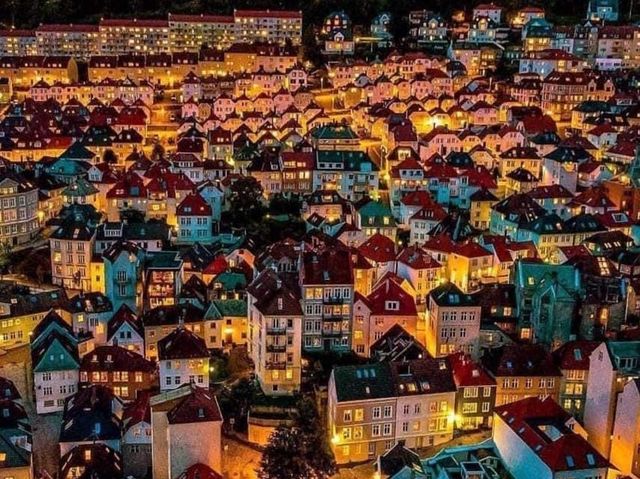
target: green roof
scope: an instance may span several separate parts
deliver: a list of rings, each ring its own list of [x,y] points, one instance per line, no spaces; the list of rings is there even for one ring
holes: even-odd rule
[[[311,133],[312,137],[319,140],[351,140],[358,139],[357,134],[347,125],[326,125],[315,128]]]
[[[316,161],[317,165],[320,163],[340,163],[342,169],[347,171],[368,172],[375,172],[379,171],[379,167],[375,164],[365,152],[348,150],[332,150],[330,151],[324,150],[317,151]]]
[[[246,300],[234,299],[227,299],[225,300],[214,300],[211,304],[205,315],[205,319],[220,319],[224,317],[247,317],[247,304]]]
[[[178,253],[175,251],[158,251],[154,252],[147,252],[147,262],[146,264],[147,268],[158,269],[176,269],[180,268],[182,261],[178,257]]]
[[[80,142],[75,142],[64,152],[60,156],[59,158],[78,160],[91,160],[97,155],[91,151],[87,148]]]
[[[520,260],[516,262],[516,282],[519,287],[530,288],[535,288],[545,279],[552,278],[570,290],[574,291],[579,289],[579,277],[575,267],[571,265],[556,265],[544,263]]]
[[[215,284],[220,283],[222,287],[225,291],[234,291],[246,287],[247,283],[245,275],[242,273],[234,271],[224,271],[214,278],[212,282]]]
[[[359,207],[358,212],[360,216],[362,226],[381,226],[392,227],[396,226],[396,223],[390,208],[386,203],[380,200],[370,200]],[[385,223],[384,218],[387,218],[387,223]]]

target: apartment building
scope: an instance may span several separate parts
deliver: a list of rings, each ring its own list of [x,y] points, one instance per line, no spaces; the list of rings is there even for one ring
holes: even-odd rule
[[[302,305],[304,317],[303,338],[303,349],[310,351],[318,351],[322,350],[343,352],[350,351],[352,347],[352,311],[354,294],[353,287],[354,281],[351,254],[347,249],[337,247],[328,250],[318,251],[309,251],[302,253],[302,263],[299,276],[302,298]]]
[[[60,285],[67,288],[91,291],[91,261],[96,231],[94,226],[87,223],[86,219],[81,216],[73,216],[65,221],[57,230],[52,233],[49,240],[51,253],[52,275],[53,284]]]
[[[7,30],[0,31],[0,51],[2,55],[11,56],[16,56],[37,55],[38,53],[37,42],[34,30],[9,29]]]
[[[0,242],[13,246],[26,243],[34,239],[39,231],[40,221],[38,206],[38,190],[36,186],[5,168],[0,171]]]
[[[267,268],[259,274],[247,289],[247,294],[249,325],[249,337],[248,346],[249,354],[255,365],[255,371],[263,391],[268,395],[288,395],[300,390],[301,380],[301,362],[303,314],[299,299],[292,289],[285,285],[274,270]]]
[[[100,50],[100,37],[98,25],[82,24],[42,24],[35,30],[35,34],[38,54],[49,56],[78,56],[82,58],[88,58],[89,56],[98,54]]]
[[[332,439],[331,446],[338,464],[371,460],[389,450],[399,441],[403,441],[407,447],[416,448],[431,446],[448,441],[453,438],[455,397],[456,389],[450,365],[446,359],[421,359],[405,362],[385,362],[359,366],[344,366],[334,368],[329,381],[328,398],[328,429]]]
[[[275,43],[283,43],[288,40],[295,45],[300,44],[302,32],[302,11],[250,10],[234,10],[234,41],[245,43],[262,42],[267,41]]]
[[[118,346],[99,346],[82,358],[80,366],[79,380],[82,387],[91,384],[106,386],[111,389],[115,395],[125,401],[130,401],[135,399],[140,391],[146,390],[155,386],[157,382],[156,368],[154,363],[146,359],[139,354]]]
[[[100,54],[104,55],[137,54],[157,54],[170,52],[170,43],[169,24],[167,20],[151,19],[147,20],[103,19],[98,26],[99,34]]]
[[[170,47],[172,52],[199,52],[202,46],[207,45],[211,47],[225,48],[231,45],[235,39],[234,30],[234,16],[208,15],[203,14],[197,15],[173,14],[169,13],[168,17],[168,21],[170,32]]]
[[[558,401],[562,375],[559,369],[555,365],[551,356],[542,345],[535,344],[509,344],[490,351],[482,357],[483,366],[496,381],[496,407],[530,397],[540,397],[549,396]]]
[[[430,354],[435,357],[445,356],[456,351],[460,351],[475,357],[479,355],[479,346],[481,311],[481,306],[475,297],[465,293],[453,283],[446,283],[435,288],[428,294],[426,314],[426,345]]]

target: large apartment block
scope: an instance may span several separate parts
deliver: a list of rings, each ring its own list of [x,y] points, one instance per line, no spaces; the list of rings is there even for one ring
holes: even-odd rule
[[[298,11],[249,10],[235,10],[233,15],[189,15],[169,14],[167,19],[103,19],[97,24],[60,25],[56,24],[44,24],[33,30],[0,30],[0,56],[57,55],[67,55],[83,58],[100,55],[141,54],[157,54],[173,52],[198,52],[203,46],[225,49],[235,43],[267,42],[282,45],[289,40],[294,45],[300,45],[302,30],[302,14]]]

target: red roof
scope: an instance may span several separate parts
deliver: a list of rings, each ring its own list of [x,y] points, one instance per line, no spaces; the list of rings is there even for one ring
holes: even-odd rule
[[[184,471],[177,479],[222,479],[222,476],[216,472],[208,466],[200,463],[198,463],[191,466]]]
[[[456,254],[469,258],[476,258],[486,256],[492,256],[492,253],[477,243],[473,242],[468,242],[461,245],[457,246],[453,252]]]
[[[168,28],[168,21],[159,19],[104,19],[100,21],[100,26],[113,27],[138,27],[161,28]]]
[[[383,263],[393,261],[395,258],[395,242],[388,237],[380,234],[376,234],[372,236],[359,247],[359,252],[366,258],[374,261],[378,263]]]
[[[122,420],[123,424],[126,429],[141,422],[145,422],[151,425],[150,408],[150,399],[151,393],[148,391],[140,390],[135,400],[124,407]]]
[[[202,14],[198,15],[180,14],[175,14],[169,13],[168,18],[170,22],[202,23],[233,23],[234,21],[233,16],[211,15]]]
[[[372,314],[379,315],[402,316],[417,316],[417,311],[414,298],[408,293],[395,281],[390,278],[387,278],[378,283],[373,291],[367,298],[367,303],[371,310]],[[390,302],[398,302],[397,307],[391,309],[388,307]]]
[[[454,380],[457,387],[480,386],[490,386],[496,384],[495,380],[489,375],[481,365],[475,362],[466,354],[461,352],[452,354],[448,358],[453,371]]]
[[[536,397],[531,397],[502,406],[496,407],[495,412],[515,434],[555,472],[561,471],[582,470],[601,468],[607,468],[610,464],[583,437],[573,432],[566,424],[571,420],[571,415],[566,412],[550,397],[543,399]],[[544,427],[553,427],[560,436],[553,441],[544,431]]]
[[[557,366],[562,370],[589,370],[589,360],[591,353],[601,344],[597,341],[577,340],[568,342],[553,352],[553,356]]]
[[[169,424],[180,424],[200,422],[209,422],[213,421],[220,422],[223,420],[219,406],[215,397],[209,390],[192,385],[190,385],[191,390],[191,394],[180,400],[176,406],[168,412],[167,416]]]
[[[431,269],[440,268],[442,265],[423,249],[415,245],[413,246],[408,246],[401,251],[396,258],[396,262],[402,263],[413,269]]]
[[[90,24],[42,24],[35,30],[38,32],[67,32],[71,33],[76,32],[98,32],[98,25]]]
[[[285,18],[302,19],[302,11],[272,10],[235,10],[234,13],[235,17],[240,18],[245,17],[268,18]]]
[[[189,193],[178,206],[175,213],[179,216],[212,216],[212,210],[209,204],[204,200],[200,194],[196,193]]]

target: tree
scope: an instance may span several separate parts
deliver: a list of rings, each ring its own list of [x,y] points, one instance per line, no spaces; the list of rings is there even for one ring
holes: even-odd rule
[[[309,441],[309,436],[301,428],[295,427],[291,428],[279,427],[271,436],[262,456],[257,474],[259,479],[326,479],[333,475],[335,468],[330,469],[320,468],[314,459],[315,453],[314,449],[315,443]]]
[[[230,190],[231,194],[229,199],[230,207],[230,218],[233,224],[243,226],[251,220],[255,221],[259,220],[264,212],[263,199],[263,189],[259,181],[253,177],[243,177],[238,179],[231,185]]]
[[[103,155],[103,160],[105,163],[114,165],[118,163],[118,158],[115,152],[111,149],[106,149]]]
[[[151,160],[154,161],[159,161],[165,158],[165,149],[161,143],[157,142],[153,147],[151,155]]]

